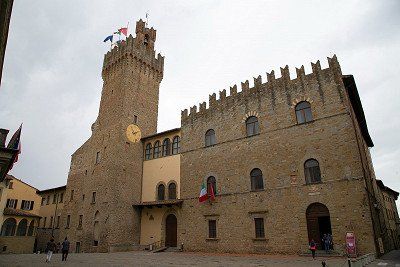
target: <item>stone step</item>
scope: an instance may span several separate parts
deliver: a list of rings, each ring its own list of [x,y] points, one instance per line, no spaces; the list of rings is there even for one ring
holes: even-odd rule
[[[177,247],[169,247],[164,251],[169,252],[180,252],[181,250]]]
[[[164,251],[169,247],[163,246],[165,247],[161,247],[152,251],[154,253],[163,252]]]

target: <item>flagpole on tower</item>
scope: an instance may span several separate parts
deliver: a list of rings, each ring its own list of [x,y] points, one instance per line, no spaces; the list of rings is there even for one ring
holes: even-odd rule
[[[148,27],[148,21],[149,13],[148,12],[150,11],[147,11],[146,14],[146,25],[144,26]]]

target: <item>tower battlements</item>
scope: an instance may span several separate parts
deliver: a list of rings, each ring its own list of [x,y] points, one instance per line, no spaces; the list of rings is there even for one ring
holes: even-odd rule
[[[241,82],[241,89],[240,93],[236,84],[230,87],[228,96],[226,90],[219,91],[219,99],[215,93],[209,95],[208,108],[206,102],[199,103],[199,108],[195,105],[191,107],[189,112],[186,108],[181,113],[181,119],[182,123],[192,119],[195,119],[215,110],[229,109],[235,102],[243,100],[247,98],[255,97],[255,95],[264,95],[270,98],[273,106],[282,102],[290,106],[293,101],[292,97],[296,94],[296,91],[306,92],[308,90],[314,90],[307,85],[312,84],[317,84],[322,101],[324,101],[324,95],[322,85],[328,82],[336,84],[341,99],[343,98],[341,86],[342,82],[342,75],[340,65],[335,54],[332,58],[327,57],[328,63],[328,68],[322,69],[319,59],[316,63],[311,63],[312,71],[309,75],[305,73],[304,65],[296,69],[297,78],[291,79],[288,65],[280,69],[281,77],[276,78],[274,70],[266,74],[267,78],[267,82],[263,83],[261,75],[257,77],[253,78],[254,82],[253,87],[250,87],[249,80]],[[278,102],[277,98],[281,98]]]
[[[140,19],[136,24],[136,38],[130,35],[122,42],[114,47],[104,55],[103,67],[102,71],[103,79],[111,70],[111,72],[126,64],[133,64],[141,67],[145,70],[153,70],[153,73],[162,79],[164,63],[164,57],[158,52],[157,57],[154,49],[154,45],[156,38],[156,30],[152,28],[147,28],[144,21]],[[128,59],[122,65],[121,63],[123,59]]]

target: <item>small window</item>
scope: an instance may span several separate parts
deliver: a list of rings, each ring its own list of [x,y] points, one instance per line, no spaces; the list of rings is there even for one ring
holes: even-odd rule
[[[95,203],[96,201],[96,192],[93,192],[92,195],[92,203]]]
[[[11,208],[16,209],[18,201],[17,199],[7,199],[6,207],[9,208]]]
[[[254,219],[255,225],[255,237],[258,238],[265,238],[264,225],[264,219],[262,218],[256,218]]]
[[[78,228],[82,228],[83,215],[79,215],[79,217]]]
[[[22,210],[32,210],[33,208],[34,201],[32,201],[22,200],[21,207]]]
[[[215,145],[216,143],[215,131],[213,129],[209,129],[209,131],[208,129],[205,135],[205,146],[207,147]]]
[[[160,184],[157,189],[157,194],[158,200],[165,200],[165,186],[162,184]]]
[[[306,101],[302,101],[296,105],[295,109],[297,121],[298,124],[300,124],[311,121],[313,120],[312,116],[311,107],[310,103]]]
[[[154,145],[153,152],[154,150],[154,158],[158,158],[160,157],[160,153],[161,153],[160,149],[161,145],[160,147],[160,142],[158,141],[156,141]]]
[[[56,204],[57,198],[57,194],[54,194],[53,196],[53,200],[52,204]]]
[[[207,178],[207,191],[208,195],[211,195],[211,189],[213,190],[213,194],[216,195],[216,180],[214,176],[211,176]]]
[[[176,184],[174,183],[170,183],[168,187],[168,198],[171,199],[176,199]]]
[[[96,154],[96,158],[95,162],[96,164],[100,163],[101,157],[100,151],[99,150]]]
[[[63,193],[60,193],[59,202],[60,203],[64,202],[63,201]]]
[[[70,215],[67,215],[66,226],[65,228],[69,228],[70,226]]]
[[[43,228],[46,228],[46,225],[47,217],[44,217],[43,224]]]
[[[149,35],[147,34],[145,34],[144,39],[144,45],[147,46],[149,42]]]
[[[217,238],[217,237],[216,220],[208,220],[209,236],[207,237],[212,238]]]
[[[251,178],[251,189],[254,190],[260,190],[264,189],[263,181],[263,177],[262,172],[260,169],[256,168],[257,169],[253,169],[250,174]]]
[[[317,183],[321,182],[321,174],[320,170],[319,163],[317,160],[313,159],[308,159],[304,164],[305,176],[307,185],[308,184]]]
[[[152,153],[152,147],[151,143],[149,143],[146,145],[145,152],[145,159],[147,160],[151,159]]]
[[[138,120],[138,116],[136,115],[134,115],[133,122],[135,124],[137,124]]]
[[[171,152],[170,145],[170,140],[171,139],[167,138],[163,141],[162,150],[162,155],[165,156],[169,156]]]
[[[42,197],[41,204],[42,207],[45,203],[46,198],[44,197]]]
[[[85,194],[83,194],[82,197],[82,201],[86,200],[85,199]]]
[[[173,139],[172,149],[172,153],[173,155],[181,153],[180,152],[180,138],[179,136],[175,136]]]
[[[47,196],[46,205],[49,205],[50,201],[50,195]]]
[[[51,215],[50,220],[49,224],[50,222],[49,227],[49,228],[53,228],[53,218]]]
[[[71,194],[70,199],[72,201],[74,197],[74,190],[71,190]]]
[[[9,189],[13,189],[13,182],[9,182],[9,186],[8,187]]]
[[[93,246],[98,246],[98,240],[93,240]]]
[[[251,116],[247,118],[246,123],[246,129],[247,135],[248,137],[253,136],[259,134],[259,125],[258,118],[254,116]]]

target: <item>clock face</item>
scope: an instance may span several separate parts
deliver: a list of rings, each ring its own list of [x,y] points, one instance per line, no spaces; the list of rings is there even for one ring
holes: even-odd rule
[[[139,141],[141,138],[141,133],[140,129],[137,125],[133,124],[132,124],[127,127],[126,134],[127,138],[129,141],[134,143]]]

